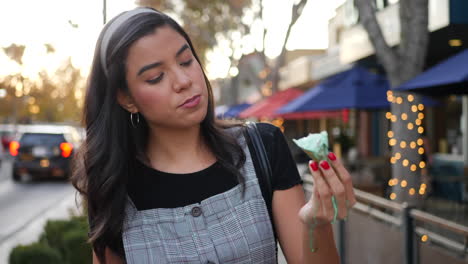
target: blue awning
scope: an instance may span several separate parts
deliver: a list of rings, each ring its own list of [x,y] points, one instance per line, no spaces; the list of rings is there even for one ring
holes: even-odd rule
[[[468,94],[468,48],[429,69],[416,77],[397,88],[394,90],[408,90],[433,95],[462,94]]]
[[[389,82],[382,76],[374,74],[359,66],[356,66],[351,69],[335,75],[325,80],[295,100],[286,105],[276,112],[280,114],[322,110],[334,110],[351,108],[360,109],[368,109],[389,108],[390,104],[387,100],[387,92],[390,87]]]
[[[247,108],[251,106],[251,104],[245,103],[240,103],[242,104],[233,105],[228,108],[221,116],[221,117],[226,118],[234,118],[238,117],[239,113],[240,113]]]

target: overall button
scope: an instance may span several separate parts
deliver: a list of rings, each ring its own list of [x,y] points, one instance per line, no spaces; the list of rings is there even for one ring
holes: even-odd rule
[[[199,217],[202,213],[202,211],[200,207],[193,207],[191,211],[192,216],[197,217]]]

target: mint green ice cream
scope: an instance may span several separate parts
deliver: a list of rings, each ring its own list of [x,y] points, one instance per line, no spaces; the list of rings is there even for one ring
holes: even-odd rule
[[[325,130],[320,133],[311,133],[306,137],[301,138],[297,140],[293,139],[294,143],[300,147],[310,158],[318,162],[322,160],[327,160],[328,150],[328,134]]]

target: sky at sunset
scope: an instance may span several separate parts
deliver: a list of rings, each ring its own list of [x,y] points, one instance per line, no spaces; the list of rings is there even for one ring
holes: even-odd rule
[[[22,44],[27,46],[23,59],[22,67],[8,59],[4,53],[0,51],[0,76],[21,71],[24,75],[33,77],[39,71],[44,68],[52,70],[57,68],[67,57],[71,57],[74,65],[81,68],[86,72],[91,62],[97,37],[102,27],[102,1],[96,0],[43,0],[39,1],[31,0],[10,0],[0,2],[0,47],[6,47],[13,43]],[[288,49],[308,49],[327,48],[327,20],[333,16],[334,10],[343,0],[322,1],[318,0],[309,0],[300,19],[294,28],[287,46]],[[265,22],[270,31],[267,37],[266,55],[272,57],[277,56],[286,28],[286,23],[290,19],[284,10],[290,10],[291,4],[287,1],[267,0],[265,8]],[[227,50],[221,45],[208,55],[208,74],[210,78],[224,77],[227,73],[228,61],[226,56]],[[135,7],[133,0],[107,0],[107,15],[109,19],[122,11]],[[261,45],[261,38],[259,33],[249,38],[244,40],[244,53],[252,52]],[[47,54],[44,43],[51,43],[57,51],[52,54]],[[259,32],[260,25],[252,24],[252,32]]]

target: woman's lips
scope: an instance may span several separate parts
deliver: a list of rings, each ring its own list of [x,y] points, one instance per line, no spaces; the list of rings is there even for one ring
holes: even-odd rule
[[[202,96],[198,95],[187,100],[181,105],[179,106],[182,107],[187,108],[191,108],[196,106],[200,103],[201,97]]]

